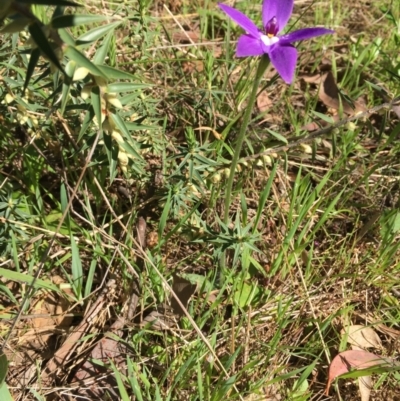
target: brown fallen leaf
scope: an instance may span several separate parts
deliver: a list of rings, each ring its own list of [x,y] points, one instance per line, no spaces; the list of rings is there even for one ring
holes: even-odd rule
[[[92,323],[103,307],[105,300],[111,291],[111,289],[115,287],[115,280],[112,279],[108,281],[95,302],[85,315],[81,323],[73,329],[65,341],[55,353],[52,358],[48,360],[45,370],[43,368],[41,379],[43,383],[49,384],[52,378],[58,370],[62,370],[68,360],[68,358],[79,344],[81,339],[87,332]]]
[[[356,346],[360,348],[381,348],[381,340],[377,333],[370,327],[366,327],[362,325],[352,325],[342,331],[342,335],[345,336],[347,335],[347,342],[353,346]]]
[[[90,399],[106,399],[107,395],[111,399],[119,400],[119,398],[114,388],[117,384],[114,375],[107,375],[107,368],[100,366],[91,361],[96,360],[101,361],[106,365],[111,361],[121,372],[125,372],[126,368],[126,355],[128,351],[127,347],[121,339],[124,333],[123,329],[128,321],[132,319],[136,310],[139,299],[139,289],[136,283],[133,283],[132,292],[130,296],[126,317],[121,316],[111,325],[110,329],[104,336],[94,347],[89,357],[80,367],[72,379],[71,384],[79,384],[82,388],[79,395],[88,397]],[[86,386],[91,382],[95,382],[96,386]]]
[[[328,72],[321,77],[321,82],[318,95],[320,100],[328,107],[339,111],[341,105],[345,113],[349,115],[354,115],[358,113],[366,111],[368,109],[359,100],[351,103],[341,96],[339,90],[332,72]]]
[[[342,331],[342,336],[347,336],[347,341],[351,346],[353,350],[363,350],[363,348],[381,348],[381,342],[380,338],[376,332],[370,327],[366,327],[362,325],[352,325],[343,330]],[[358,380],[359,389],[361,397],[361,401],[369,401],[372,387],[372,376],[365,376],[363,377],[359,377]]]
[[[188,280],[179,276],[175,275],[173,277],[173,281],[172,290],[186,309],[189,301],[189,300],[195,292],[197,287],[195,284],[193,284]],[[171,298],[171,305],[173,312],[180,316],[184,316],[185,314],[181,307],[173,295]]]
[[[329,395],[330,386],[335,378],[351,371],[352,370],[360,370],[381,365],[386,367],[393,362],[392,360],[363,350],[348,350],[338,354],[332,361],[329,367],[328,379],[324,395]]]
[[[268,92],[269,91],[263,90],[257,97],[257,106],[260,112],[265,112],[270,109],[273,104],[273,103],[269,97]]]
[[[320,75],[319,73],[312,76],[302,76],[301,78],[307,83],[315,84],[319,85],[321,82],[321,73]]]

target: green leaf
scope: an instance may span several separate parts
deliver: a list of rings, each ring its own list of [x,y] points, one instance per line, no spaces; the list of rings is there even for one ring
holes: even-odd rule
[[[79,249],[74,238],[72,234],[70,235],[71,247],[72,260],[71,267],[72,273],[73,285],[77,298],[80,299],[82,298],[83,280],[83,270],[80,256]]]
[[[119,149],[117,146],[113,146],[113,142],[111,136],[104,133],[103,137],[105,148],[109,163],[109,177],[110,183],[112,183],[117,174],[118,157]]]
[[[269,129],[267,129],[268,133],[270,133],[273,137],[279,141],[284,143],[287,144],[288,142],[286,138],[280,134],[276,132]]]
[[[50,282],[40,279],[35,280],[33,276],[26,274],[17,272],[2,268],[0,268],[0,275],[7,279],[14,281],[18,281],[33,285],[35,289],[46,289],[51,291],[60,292],[59,288],[55,285]]]
[[[62,86],[62,97],[60,111],[61,115],[63,115],[65,110],[66,105],[69,99],[70,92],[71,88],[72,79],[75,71],[76,65],[75,61],[71,60],[67,63],[67,64],[65,68],[66,75]]]
[[[58,32],[58,34],[63,42],[67,45],[74,47],[76,44],[74,39],[66,29],[59,29]]]
[[[34,4],[40,5],[59,6],[66,6],[81,7],[81,5],[80,4],[65,0],[18,0],[18,3],[29,4],[29,5]]]
[[[104,21],[108,20],[109,18],[104,16],[98,15],[92,15],[64,15],[54,18],[51,22],[51,26],[56,29],[64,28],[82,25],[86,25],[92,23]]]
[[[110,358],[110,361],[111,367],[114,372],[114,376],[117,382],[117,384],[120,395],[122,401],[128,401],[131,399],[130,398],[124,385],[124,381],[120,372],[114,364]]]
[[[115,82],[117,83],[112,83],[107,86],[107,91],[110,92],[116,92],[120,93],[124,92],[128,92],[140,89],[146,89],[154,85],[149,84],[138,84],[127,82]]]
[[[102,71],[94,64],[84,55],[75,48],[70,46],[69,45],[65,51],[65,55],[70,59],[75,61],[78,66],[87,68],[93,75],[100,76],[106,78]]]
[[[32,22],[32,19],[24,17],[19,17],[21,18],[17,18],[10,23],[6,25],[0,29],[0,32],[5,33],[16,33],[22,31],[28,24]]]
[[[98,68],[102,71],[103,75],[104,76],[108,78],[106,79],[128,79],[130,80],[135,78],[136,77],[132,74],[124,71],[121,71],[115,68],[105,65],[98,65]]]
[[[80,142],[81,141],[83,136],[86,132],[90,126],[92,121],[94,118],[95,117],[95,113],[93,107],[90,107],[86,114],[85,115],[84,119],[81,125],[81,129],[78,136],[78,142]]]
[[[92,88],[91,95],[91,103],[95,113],[97,119],[97,123],[100,129],[101,129],[102,125],[102,114],[101,101],[100,90],[98,86],[96,86]]]
[[[37,48],[31,51],[29,62],[26,73],[24,85],[23,89],[23,93],[24,93],[28,86],[30,80],[34,72],[36,66],[38,62],[40,55],[40,50]]]
[[[260,288],[255,284],[249,284],[245,282],[244,282],[241,288],[237,289],[235,293],[234,294],[234,298],[237,304],[242,308],[251,305],[252,301],[258,296],[260,292]]]
[[[9,363],[5,354],[1,354],[0,357],[0,387],[3,386],[8,370]]]
[[[114,29],[122,23],[122,21],[113,23],[109,24],[106,24],[92,29],[87,32],[79,37],[76,42],[79,44],[89,44],[99,39],[108,33],[109,31]]]
[[[29,31],[35,43],[40,50],[53,64],[57,66],[58,69],[64,73],[64,71],[52,47],[44,33],[43,34],[42,27],[36,22],[29,26]]]
[[[110,31],[104,39],[101,45],[97,51],[93,58],[93,63],[97,65],[102,64],[103,64],[107,56],[110,46],[111,40],[114,34],[114,31]]]
[[[9,391],[8,386],[4,383],[0,388],[0,400],[3,401],[13,401],[13,399]]]

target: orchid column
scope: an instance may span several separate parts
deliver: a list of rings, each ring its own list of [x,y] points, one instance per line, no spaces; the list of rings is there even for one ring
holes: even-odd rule
[[[301,29],[290,33],[281,35],[292,13],[294,0],[264,0],[262,6],[262,17],[263,29],[259,29],[246,15],[231,7],[224,4],[219,4],[220,8],[234,21],[245,30],[246,34],[241,35],[238,40],[236,53],[237,57],[257,56],[261,57],[254,81],[253,86],[243,118],[232,161],[226,192],[224,216],[223,224],[228,224],[234,175],[255,101],[260,81],[270,61],[284,81],[288,84],[292,83],[297,61],[297,50],[292,43],[298,41],[332,33],[332,30],[317,27]],[[225,257],[223,256],[221,265],[225,267]]]

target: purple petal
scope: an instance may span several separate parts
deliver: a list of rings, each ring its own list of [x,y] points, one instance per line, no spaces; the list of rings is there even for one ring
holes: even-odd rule
[[[264,53],[262,46],[262,42],[258,39],[255,38],[251,35],[243,35],[241,36],[240,36],[237,44],[236,55],[238,57],[256,56],[260,55]]]
[[[269,55],[271,62],[279,74],[286,83],[290,84],[293,80],[297,59],[297,51],[295,47],[290,45],[282,46],[280,42],[276,45],[270,51]]]
[[[282,36],[279,38],[281,44],[288,44],[297,41],[309,39],[315,37],[322,36],[320,35],[330,34],[334,33],[334,31],[329,29],[323,28],[313,27],[315,28],[306,28],[295,31]]]
[[[265,27],[270,20],[276,16],[279,29],[281,32],[286,25],[292,13],[293,8],[294,0],[264,0],[262,7],[262,16],[263,26]]]
[[[259,37],[260,35],[259,29],[257,27],[248,17],[239,11],[231,7],[221,3],[218,3],[219,7],[234,21],[240,26],[249,34],[250,34],[255,37]]]

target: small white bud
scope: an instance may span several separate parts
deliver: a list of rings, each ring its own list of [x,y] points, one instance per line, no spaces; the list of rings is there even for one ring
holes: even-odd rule
[[[89,70],[87,68],[83,67],[80,67],[76,69],[73,76],[73,81],[79,81],[85,79],[88,74],[89,74]]]

